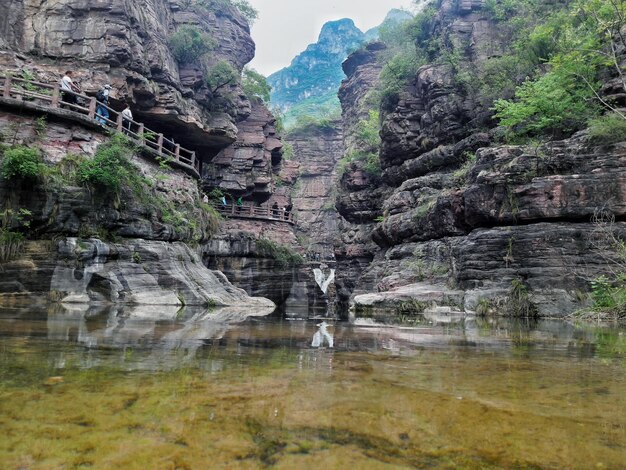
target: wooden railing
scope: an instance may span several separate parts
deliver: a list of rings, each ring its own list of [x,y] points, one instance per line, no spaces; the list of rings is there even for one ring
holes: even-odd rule
[[[268,204],[258,206],[248,202],[244,202],[240,205],[229,203],[227,205],[217,204],[214,207],[219,213],[228,217],[239,218],[250,218],[279,221],[290,223],[294,223],[293,214],[281,208],[276,208],[272,207]]]
[[[124,117],[122,113],[113,109],[92,97],[71,91],[61,90],[59,83],[53,85],[19,78],[9,75],[0,75],[0,88],[3,98],[11,98],[23,101],[36,101],[50,108],[64,108],[88,117],[107,129],[113,129],[126,135],[136,143],[153,151],[158,155],[174,161],[180,165],[194,170],[196,175],[200,177],[200,163],[196,156],[195,151],[185,149],[175,142],[164,137],[163,133],[158,133],[147,128],[144,124]],[[62,100],[64,96],[73,95],[78,103],[70,103]],[[100,110],[107,110],[109,117],[105,117]]]

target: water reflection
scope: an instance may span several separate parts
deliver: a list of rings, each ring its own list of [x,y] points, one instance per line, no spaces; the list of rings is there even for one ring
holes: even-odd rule
[[[330,326],[324,321],[318,324],[317,323],[318,330],[313,337],[311,346],[315,348],[323,347],[326,342],[329,348],[333,348],[334,342],[333,336],[326,329]]]
[[[392,468],[621,468],[626,460],[626,362],[626,330],[549,321],[535,322],[425,316],[409,325],[350,324],[303,321],[280,321],[257,316],[265,313],[232,309],[217,311],[188,310],[153,321],[126,309],[94,307],[87,309],[34,308],[0,311],[0,460],[6,468],[53,468],[91,466],[95,468],[205,468],[208,461],[212,468],[379,468],[386,465]]]

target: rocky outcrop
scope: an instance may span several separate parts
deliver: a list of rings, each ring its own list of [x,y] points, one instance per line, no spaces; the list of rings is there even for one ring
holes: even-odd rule
[[[296,233],[305,249],[312,259],[333,259],[334,238],[338,233],[338,217],[335,205],[337,179],[337,164],[343,153],[343,142],[340,122],[335,122],[333,126],[321,127],[312,125],[290,133],[285,137],[294,147],[294,162],[298,163],[299,175],[292,193],[293,211],[297,221]]]
[[[266,299],[252,299],[242,290],[231,285],[222,274],[205,268],[197,252],[185,243],[201,243],[207,241],[216,227],[217,219],[203,208],[196,180],[183,172],[157,164],[151,155],[127,150],[137,176],[134,187],[123,187],[118,195],[110,188],[81,185],[76,177],[77,167],[93,157],[99,146],[108,141],[101,129],[93,129],[56,118],[46,122],[37,117],[13,114],[5,110],[0,116],[0,124],[5,141],[10,145],[25,144],[40,151],[46,169],[36,181],[0,177],[0,200],[2,204],[2,220],[0,302],[9,302],[16,298],[33,300],[45,299],[70,303],[100,303],[137,305],[204,306],[246,304],[252,307],[273,307],[273,303]],[[12,239],[6,233],[25,233],[26,239]]]
[[[278,260],[260,246],[264,243],[259,240],[269,241],[275,244],[296,249],[297,243],[290,224],[282,222],[259,220],[245,220],[232,218],[222,223],[219,233],[203,247],[202,253],[204,262],[210,269],[216,269],[222,271],[230,281],[247,292],[251,295],[267,297],[273,300],[277,305],[281,305],[288,296],[291,289],[295,271],[294,265],[286,260]]]
[[[0,25],[0,36],[3,40],[0,61],[1,68],[18,71],[27,70],[42,81],[56,84],[65,70],[72,69],[83,90],[93,93],[106,82],[113,86],[112,104],[115,108],[123,101],[130,101],[135,118],[152,128],[167,135],[177,135],[186,148],[195,148],[202,157],[209,158],[221,148],[235,140],[236,132],[235,121],[248,116],[250,106],[238,87],[223,87],[219,93],[235,97],[236,107],[231,109],[220,109],[220,97],[210,90],[202,77],[222,58],[239,70],[254,57],[254,45],[249,34],[249,26],[236,8],[223,5],[218,9],[206,8],[178,0],[151,0],[140,3],[128,0],[106,0],[95,5],[87,0],[46,1],[35,3],[21,0],[10,2]],[[183,25],[192,25],[214,38],[217,47],[195,64],[178,64],[167,44],[169,35]]]
[[[107,303],[132,305],[199,306],[207,307],[235,305],[247,305],[252,308],[271,308],[275,306],[270,300],[262,298],[251,298],[242,290],[234,287],[221,272],[206,270],[198,255],[185,244],[128,239],[121,243],[105,243],[99,239],[66,237],[60,240],[41,240],[26,243],[18,260],[2,263],[3,279],[0,283],[0,301],[5,302],[19,297],[42,298],[65,303]]]
[[[233,199],[240,197],[260,203],[265,202],[275,193],[276,183],[282,160],[282,142],[275,129],[275,119],[264,104],[258,101],[254,101],[250,115],[238,124],[238,133],[236,142],[219,152],[212,162],[204,167],[203,176],[204,185],[208,188],[218,188]]]
[[[608,271],[615,254],[609,240],[624,238],[626,165],[623,142],[609,146],[594,144],[583,131],[563,140],[536,147],[496,145],[498,130],[492,128],[490,104],[480,96],[468,94],[458,81],[454,67],[442,63],[421,67],[415,78],[383,116],[381,156],[382,178],[369,180],[361,170],[350,166],[343,178],[338,205],[344,224],[352,224],[353,231],[343,230],[345,239],[336,250],[345,265],[345,273],[338,273],[355,313],[366,316],[383,308],[397,313],[431,309],[472,312],[482,308],[503,314],[515,288],[540,316],[563,316],[583,306],[590,280]],[[442,1],[431,33],[442,37],[472,66],[503,52],[505,36],[483,11],[481,1]],[[370,49],[357,52],[344,65],[349,76],[342,88],[345,124],[352,128],[360,110],[353,105],[376,81],[364,79],[368,69],[375,78]],[[616,223],[591,223],[598,210],[615,216]],[[366,249],[368,240],[376,242],[375,249]],[[358,255],[349,258],[350,248]]]

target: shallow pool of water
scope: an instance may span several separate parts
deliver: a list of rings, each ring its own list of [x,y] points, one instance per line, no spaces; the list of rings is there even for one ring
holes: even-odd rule
[[[310,347],[317,323],[256,317],[237,324],[190,320],[152,322],[124,317],[124,312],[45,309],[0,309],[0,467],[14,469],[100,468],[104,469],[305,468],[424,468],[445,469],[626,468],[626,330],[546,321],[535,323],[509,321],[463,320],[451,323],[427,319],[407,327],[375,327],[336,323],[327,329],[334,337],[334,349]]]

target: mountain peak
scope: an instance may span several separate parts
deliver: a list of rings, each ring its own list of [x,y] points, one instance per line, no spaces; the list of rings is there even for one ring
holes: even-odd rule
[[[318,40],[318,42],[325,42],[329,40],[333,40],[337,37],[363,36],[363,32],[358,28],[357,28],[352,19],[346,18],[330,21],[324,24],[320,33]]]

